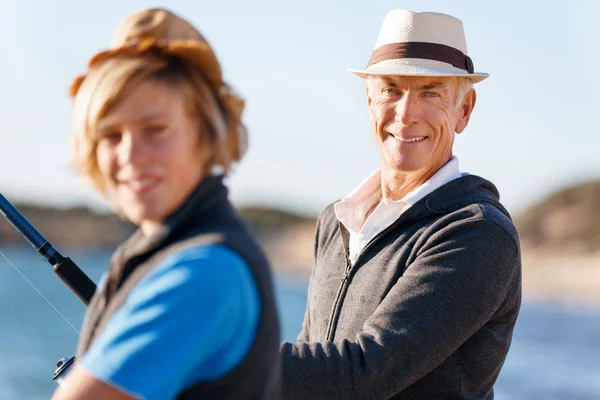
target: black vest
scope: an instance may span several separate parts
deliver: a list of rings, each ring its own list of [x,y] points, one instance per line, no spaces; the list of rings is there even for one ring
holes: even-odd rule
[[[139,230],[116,251],[112,259],[107,282],[96,292],[91,301],[82,328],[78,349],[78,357],[82,356],[102,331],[113,314],[124,302],[136,283],[148,274],[166,257],[189,246],[213,243],[223,245],[233,250],[246,261],[254,278],[260,298],[261,310],[255,340],[245,358],[230,372],[215,381],[199,383],[181,393],[177,399],[280,399],[280,369],[279,354],[280,332],[270,268],[267,260],[245,224],[228,201],[226,188],[222,182],[222,177],[208,176],[195,190],[181,207],[150,237],[145,237]],[[168,368],[168,366],[157,361],[157,368]]]

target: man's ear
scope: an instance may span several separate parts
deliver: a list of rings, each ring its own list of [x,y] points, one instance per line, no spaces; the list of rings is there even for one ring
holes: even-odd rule
[[[470,89],[468,93],[464,96],[463,102],[460,108],[461,112],[460,118],[455,129],[456,133],[458,134],[462,133],[469,123],[470,117],[475,106],[476,102],[476,92],[474,89]]]

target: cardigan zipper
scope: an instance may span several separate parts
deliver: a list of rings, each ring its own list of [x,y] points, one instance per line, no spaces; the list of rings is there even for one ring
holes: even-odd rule
[[[327,330],[327,341],[333,341],[334,329],[337,325],[337,319],[339,318],[339,314],[341,310],[342,298],[342,293],[344,288],[348,283],[348,279],[352,270],[353,265],[351,263],[349,259],[349,252],[347,248],[342,234],[343,230],[342,224],[338,220],[338,229],[340,233],[340,238],[342,241],[342,245],[344,249],[344,255],[346,262],[346,267],[332,307]],[[354,266],[356,266],[361,257],[365,252],[375,241],[394,227],[401,221],[403,217],[402,214],[399,218],[371,239],[365,246],[355,261]]]
[[[337,320],[339,316],[339,306],[343,289],[347,282],[352,266],[349,259],[349,254],[343,236],[343,231],[341,226],[341,222],[338,221],[338,225],[340,236],[344,250],[344,255],[346,262],[346,267],[339,286],[332,308],[330,315],[327,331],[327,341],[333,341],[334,321],[335,321],[337,326]]]

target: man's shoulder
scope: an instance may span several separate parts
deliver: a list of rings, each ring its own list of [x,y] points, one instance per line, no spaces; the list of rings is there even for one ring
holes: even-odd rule
[[[320,220],[324,220],[337,219],[335,213],[335,204],[339,202],[339,200],[335,200],[337,201],[332,202],[325,207],[321,212],[318,219]]]
[[[426,197],[426,207],[429,211],[440,214],[449,214],[457,212],[463,212],[504,225],[513,225],[509,211],[504,207],[500,201],[500,195],[496,187],[491,181],[476,175],[464,174],[463,176],[448,183]]]
[[[519,237],[517,229],[508,212],[499,201],[483,199],[477,199],[439,214],[426,228],[430,233],[442,231],[449,232],[460,232],[465,233],[469,231],[479,231],[487,236],[492,235],[507,235],[516,246],[519,247]]]
[[[486,202],[488,201],[479,201],[472,204],[480,210],[480,217],[481,219],[492,223],[496,225],[512,237],[515,242],[519,242],[518,231],[509,213],[499,201],[493,202],[495,201]]]
[[[320,231],[332,227],[337,227],[338,221],[335,211],[335,204],[339,201],[334,201],[325,207],[321,212],[318,217],[317,222],[317,229]]]
[[[495,226],[497,230],[504,231],[517,245],[519,241],[517,230],[509,212],[499,200],[500,195],[494,184],[488,180],[476,175],[465,174],[461,177],[450,182],[428,195],[419,206],[409,212],[412,218],[416,220],[425,216],[434,220],[427,225],[434,230],[446,229],[461,225],[464,229],[468,225],[474,229],[478,229],[483,226]]]

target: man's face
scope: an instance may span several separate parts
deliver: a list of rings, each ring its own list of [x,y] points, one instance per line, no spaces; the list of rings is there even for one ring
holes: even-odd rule
[[[403,173],[432,174],[448,162],[452,155],[452,148],[455,132],[461,133],[468,123],[469,117],[475,102],[475,91],[470,91],[461,103],[457,105],[457,96],[459,89],[459,79],[450,77],[429,77],[384,76],[367,78],[367,96],[371,121],[373,122],[374,134],[380,153],[382,169]]]

